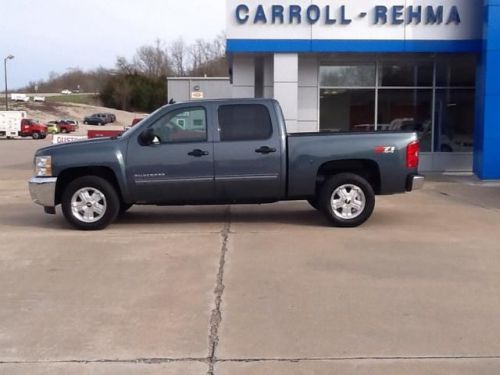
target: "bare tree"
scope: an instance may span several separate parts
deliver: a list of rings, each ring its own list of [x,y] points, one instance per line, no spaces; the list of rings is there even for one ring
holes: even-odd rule
[[[167,50],[163,47],[163,43],[157,38],[154,45],[150,46],[149,45],[143,46],[138,49],[134,58],[134,65],[137,69],[139,71],[150,77],[156,78],[169,75],[172,71]]]
[[[172,68],[175,75],[180,76],[185,76],[188,69],[187,64],[187,48],[185,43],[183,39],[179,38],[171,44],[169,49],[170,55],[170,60],[172,64]]]

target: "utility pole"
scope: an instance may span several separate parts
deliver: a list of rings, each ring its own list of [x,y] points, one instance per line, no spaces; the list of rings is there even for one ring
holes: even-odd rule
[[[8,93],[7,74],[7,61],[12,59],[15,57],[12,55],[8,55],[8,56],[4,58],[4,66],[5,84],[5,106],[7,112],[8,110]]]

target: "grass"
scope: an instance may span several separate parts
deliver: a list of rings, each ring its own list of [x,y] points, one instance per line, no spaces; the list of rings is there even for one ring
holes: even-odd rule
[[[66,95],[50,96],[46,97],[46,102],[61,103],[70,103],[85,104],[97,106],[101,104],[98,96],[94,94],[72,94],[70,95]]]

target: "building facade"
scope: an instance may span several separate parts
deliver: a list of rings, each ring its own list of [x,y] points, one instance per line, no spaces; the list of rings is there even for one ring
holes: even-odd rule
[[[348,132],[413,130],[420,136],[422,152],[422,171],[473,171],[482,179],[500,179],[500,110],[500,70],[496,66],[500,61],[500,0],[372,0],[335,2],[324,0],[299,0],[292,2],[280,0],[227,0],[227,48],[231,64],[232,93],[233,97],[257,97],[276,98],[281,103],[289,132],[315,132],[319,131]]]

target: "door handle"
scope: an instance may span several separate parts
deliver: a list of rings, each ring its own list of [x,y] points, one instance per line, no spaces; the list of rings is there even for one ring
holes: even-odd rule
[[[204,151],[199,149],[196,149],[188,153],[189,156],[198,157],[206,156],[210,154],[209,153],[208,151]]]
[[[276,148],[274,148],[266,146],[263,146],[255,150],[256,153],[266,154],[273,153],[277,151]]]

